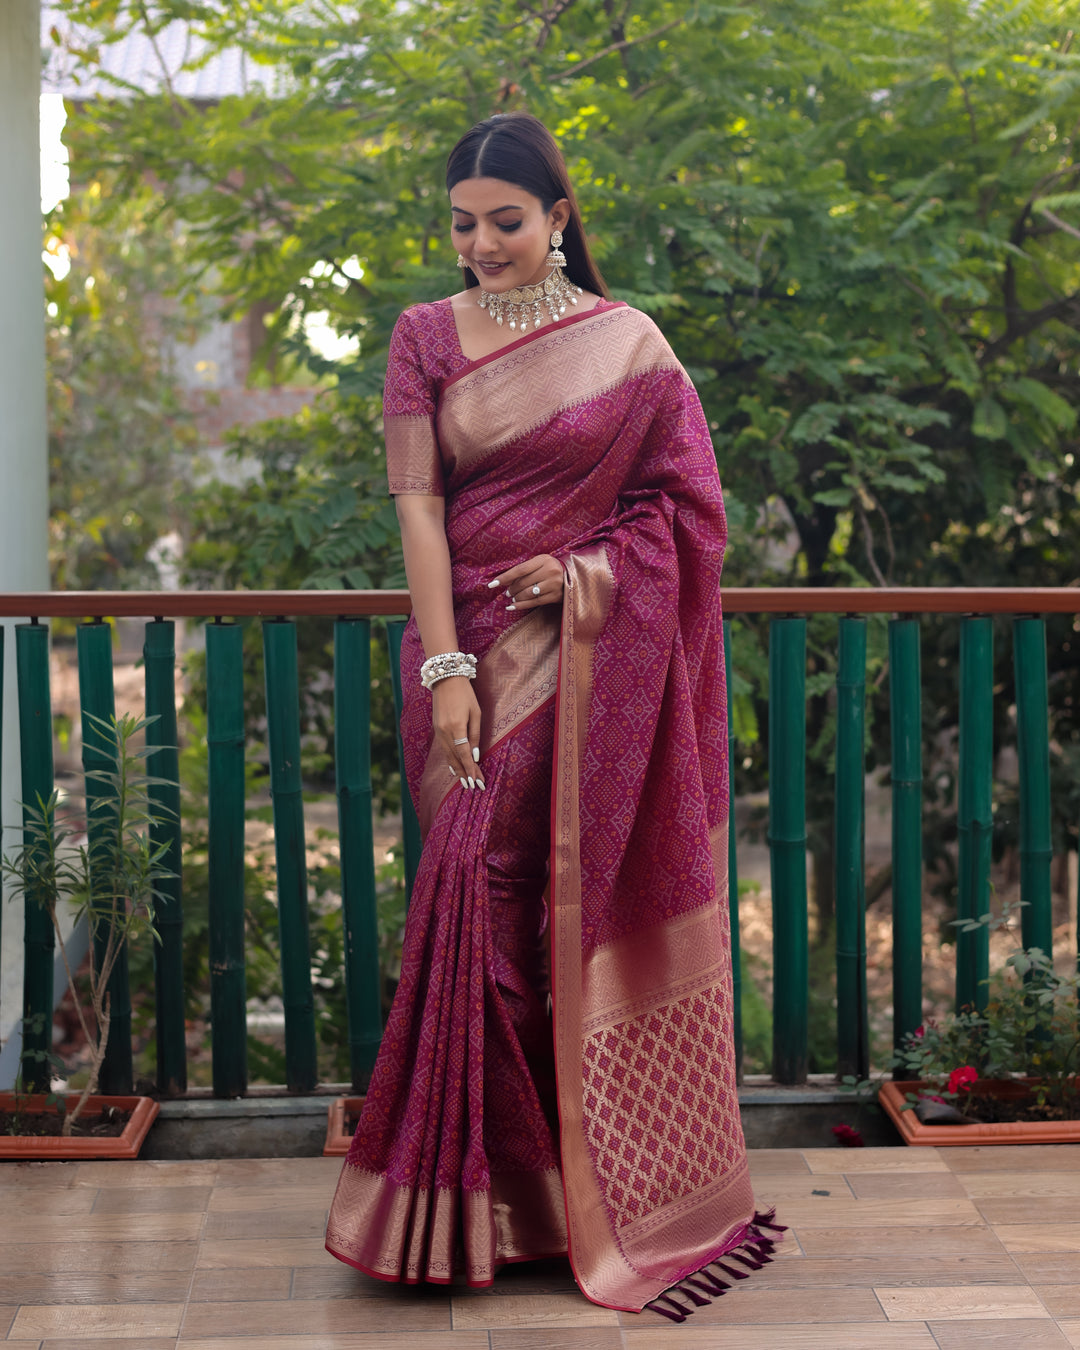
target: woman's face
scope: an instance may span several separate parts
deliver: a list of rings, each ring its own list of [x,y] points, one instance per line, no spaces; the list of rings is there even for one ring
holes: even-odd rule
[[[512,184],[493,178],[473,178],[460,181],[450,192],[453,243],[475,273],[484,290],[500,292],[541,281],[550,270],[545,264],[552,231],[565,228],[569,215],[569,205],[565,198],[556,203],[550,212],[545,212],[539,198]]]

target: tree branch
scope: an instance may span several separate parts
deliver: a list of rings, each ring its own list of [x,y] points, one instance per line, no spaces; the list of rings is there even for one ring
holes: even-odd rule
[[[628,39],[610,44],[592,56],[563,71],[555,73],[549,77],[549,81],[561,80],[577,74],[609,55],[648,42],[664,33],[685,23],[685,19],[679,18],[669,22],[636,39]]]

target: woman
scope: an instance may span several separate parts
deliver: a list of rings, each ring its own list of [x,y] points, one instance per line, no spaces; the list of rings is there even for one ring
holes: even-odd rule
[[[726,883],[727,751],[719,580],[726,530],[713,449],[698,399],[678,361],[649,318],[609,298],[591,258],[565,165],[552,137],[534,117],[511,114],[479,123],[453,149],[447,168],[453,235],[467,287],[451,298],[405,311],[391,341],[384,410],[390,492],[395,493],[414,612],[402,645],[406,770],[426,838],[405,935],[401,979],[363,1111],[332,1206],[326,1246],[337,1257],[385,1280],[449,1282],[456,1269],[483,1287],[502,1263],[568,1252],[581,1289],[595,1303],[632,1311],[651,1305],[676,1321],[770,1257],[777,1229],[755,1213],[736,1101]],[[705,1267],[739,1248],[738,1266]]]

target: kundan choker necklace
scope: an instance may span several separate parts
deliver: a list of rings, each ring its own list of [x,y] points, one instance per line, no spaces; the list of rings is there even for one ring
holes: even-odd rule
[[[545,261],[553,269],[544,280],[536,284],[513,288],[506,292],[487,291],[482,288],[477,302],[502,327],[505,316],[511,330],[526,329],[531,318],[533,328],[539,328],[543,321],[542,306],[546,306],[551,319],[555,321],[565,313],[567,302],[575,306],[583,290],[568,280],[563,270],[566,264],[565,255],[561,252],[562,234],[556,230],[551,237],[551,249]]]

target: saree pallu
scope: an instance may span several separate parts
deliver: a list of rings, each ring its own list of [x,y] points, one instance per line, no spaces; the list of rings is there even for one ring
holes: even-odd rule
[[[700,1304],[769,1259],[778,1230],[755,1211],[736,1096],[727,889],[728,757],[719,580],[727,528],[711,439],[694,389],[655,324],[626,305],[604,305],[541,330],[462,370],[385,422],[391,491],[443,492],[460,649],[477,654],[484,792],[462,791],[433,743],[430,696],[419,687],[420,637],[410,622],[402,649],[406,770],[426,838],[404,939],[401,979],[360,1121],[331,1210],[326,1246],[336,1256],[384,1279],[447,1281],[461,1268],[472,1285],[488,1284],[500,1263],[568,1251],[579,1286],[594,1303],[630,1311],[652,1305],[677,1321],[692,1310],[663,1292],[668,1289]],[[565,567],[565,602],[517,614],[485,583],[510,566],[538,553],[554,554]],[[549,920],[551,1021],[540,937]]]

